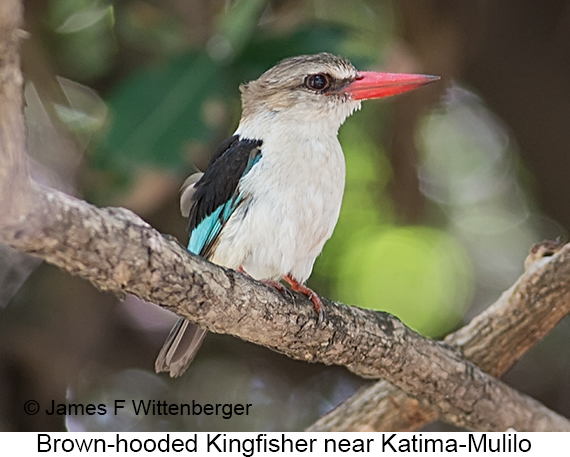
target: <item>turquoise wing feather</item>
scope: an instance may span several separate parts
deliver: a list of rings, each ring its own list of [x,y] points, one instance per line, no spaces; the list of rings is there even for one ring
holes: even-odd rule
[[[211,251],[225,224],[243,201],[244,196],[240,193],[239,182],[261,159],[261,140],[247,140],[234,136],[224,145],[224,149],[215,154],[201,179],[195,185],[195,191],[189,217],[190,240],[188,246],[188,250],[193,253],[207,258],[211,255]]]

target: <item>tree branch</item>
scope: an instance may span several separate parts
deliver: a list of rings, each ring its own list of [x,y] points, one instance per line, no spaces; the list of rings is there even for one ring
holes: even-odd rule
[[[301,360],[342,365],[363,377],[383,377],[410,394],[435,407],[441,417],[456,424],[479,430],[504,430],[510,427],[520,430],[570,430],[568,421],[481,371],[461,358],[460,354],[416,334],[391,315],[325,301],[328,316],[324,325],[318,327],[311,303],[299,295],[293,304],[272,288],[251,280],[236,272],[219,267],[189,253],[180,245],[165,238],[128,210],[110,208],[100,209],[55,190],[38,188],[34,196],[34,210],[25,217],[25,224],[11,225],[0,233],[0,240],[17,249],[37,255],[67,271],[87,279],[102,290],[132,293],[146,300],[160,304],[214,332],[231,334]]]
[[[291,302],[273,289],[233,271],[216,266],[187,252],[184,247],[162,236],[130,211],[116,208],[99,208],[52,189],[41,188],[29,182],[25,170],[24,122],[22,117],[21,84],[17,55],[19,3],[11,0],[1,4],[0,15],[0,93],[8,102],[0,104],[0,187],[1,203],[9,208],[9,217],[3,218],[0,227],[0,241],[21,251],[31,253],[73,274],[83,277],[102,290],[118,293],[128,292],[148,301],[157,303],[213,332],[231,334],[301,360],[343,365],[358,375],[373,378],[383,377],[409,394],[432,406],[441,417],[455,424],[478,430],[570,430],[570,422],[537,402],[500,382],[463,359],[459,353],[416,334],[391,315],[325,301],[327,321],[319,327],[310,301],[299,295]]]
[[[0,224],[26,213],[29,200],[26,190],[30,187],[27,177],[25,154],[21,152],[26,150],[22,94],[23,80],[20,69],[19,44],[19,36],[23,32],[19,29],[22,19],[22,7],[19,0],[3,0],[0,4],[0,159],[0,171]]]
[[[525,273],[493,304],[464,327],[446,337],[445,342],[460,351],[464,357],[497,378],[505,373],[532,347],[554,328],[570,311],[570,293],[568,285],[570,274],[570,245],[548,242],[535,246],[527,259]],[[438,418],[437,412],[432,408],[424,406],[390,383],[383,380],[364,388],[310,426],[308,431],[414,431]]]

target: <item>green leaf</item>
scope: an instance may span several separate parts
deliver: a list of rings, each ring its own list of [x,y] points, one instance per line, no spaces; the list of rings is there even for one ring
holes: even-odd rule
[[[98,153],[100,159],[130,165],[142,164],[159,166],[165,168],[180,168],[184,163],[184,145],[194,142],[209,142],[215,129],[206,122],[203,112],[204,103],[214,97],[219,97],[220,88],[223,86],[220,66],[204,55],[193,53],[174,60],[164,66],[143,69],[123,81],[108,98],[112,120],[111,126]]]

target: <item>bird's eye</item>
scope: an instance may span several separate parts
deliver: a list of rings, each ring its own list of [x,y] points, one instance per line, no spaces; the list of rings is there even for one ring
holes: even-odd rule
[[[330,85],[330,77],[325,74],[320,73],[316,74],[308,75],[305,81],[305,86],[310,89],[317,91],[322,91],[328,89]]]

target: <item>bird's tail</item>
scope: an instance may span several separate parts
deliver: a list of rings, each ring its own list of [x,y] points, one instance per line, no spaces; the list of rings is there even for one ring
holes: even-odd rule
[[[183,374],[193,360],[203,341],[208,331],[180,317],[169,334],[155,362],[155,369],[157,373],[164,372],[169,372],[171,377],[177,377]]]

